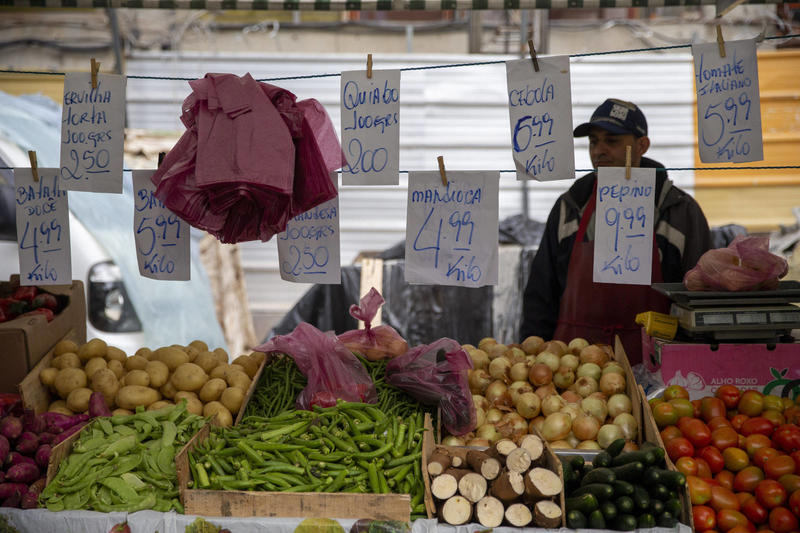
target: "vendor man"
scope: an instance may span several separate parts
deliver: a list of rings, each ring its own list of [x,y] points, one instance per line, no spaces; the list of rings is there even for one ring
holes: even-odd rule
[[[632,365],[642,361],[641,327],[633,322],[637,313],[649,310],[669,312],[668,300],[649,286],[600,283],[593,283],[593,246],[596,192],[596,171],[580,178],[559,198],[549,214],[544,233],[534,260],[524,295],[521,339],[531,335],[568,342],[573,338],[580,337],[592,342],[613,344],[614,335],[619,335]],[[646,118],[634,103],[609,98],[595,110],[589,122],[579,125],[574,131],[574,137],[589,137],[589,153],[594,169],[604,166],[625,167],[627,146],[631,146],[631,166],[656,168],[654,239],[659,253],[653,253],[652,282],[681,282],[685,273],[695,265],[702,254],[710,248],[710,235],[707,221],[697,202],[688,194],[671,183],[662,164],[643,156],[650,146]]]

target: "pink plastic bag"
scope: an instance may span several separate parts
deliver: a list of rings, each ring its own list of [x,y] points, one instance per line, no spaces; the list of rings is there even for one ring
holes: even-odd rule
[[[473,430],[476,423],[476,412],[471,392],[468,385],[468,371],[473,368],[471,359],[456,341],[448,338],[442,338],[430,344],[416,347],[388,362],[386,368],[386,382],[403,390],[422,403],[436,405],[441,408],[442,423],[451,435],[461,435]]]
[[[351,330],[343,333],[337,337],[348,349],[372,361],[384,359],[390,359],[405,354],[408,349],[408,344],[395,329],[387,325],[382,325],[372,328],[371,323],[378,311],[385,301],[379,292],[373,287],[360,301],[360,305],[351,305],[349,312],[355,319],[365,322],[365,330]]]
[[[274,337],[254,350],[265,353],[278,352],[290,355],[307,379],[308,383],[295,401],[296,408],[310,410],[313,405],[328,407],[336,405],[337,399],[355,402],[377,403],[377,395],[374,384],[364,366],[335,336],[326,334],[308,323],[303,322],[298,325],[292,333]]]

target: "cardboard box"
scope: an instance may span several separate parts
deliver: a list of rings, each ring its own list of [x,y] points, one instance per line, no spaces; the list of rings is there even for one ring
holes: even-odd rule
[[[642,334],[646,368],[666,385],[679,384],[688,390],[692,400],[712,395],[720,385],[729,384],[742,388],[759,390],[765,393],[792,397],[790,390],[795,395],[800,388],[800,343],[758,344],[731,343],[727,344],[705,344],[672,342],[653,338]]]
[[[67,301],[66,305],[49,323],[43,315],[22,317],[0,324],[0,362],[4,371],[0,375],[0,392],[17,392],[18,385],[43,357],[62,339],[68,339],[82,344],[86,339],[86,305],[83,282],[75,280],[71,285],[55,286],[47,286],[45,291]],[[10,281],[0,283],[0,297],[11,294],[15,288],[19,286],[19,278],[15,274]]]

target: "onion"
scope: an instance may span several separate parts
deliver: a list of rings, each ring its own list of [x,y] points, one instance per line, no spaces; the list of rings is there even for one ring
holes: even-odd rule
[[[507,377],[511,367],[511,362],[507,358],[503,357],[499,357],[492,360],[489,365],[489,373],[492,378],[496,380],[503,380]]]
[[[487,387],[484,395],[492,406],[503,406],[501,405],[509,406],[513,405],[510,394],[508,392],[508,388],[504,382],[500,380],[495,380]]]
[[[597,436],[600,426],[600,422],[593,416],[584,414],[573,420],[572,425],[572,432],[574,433],[575,437],[582,441],[589,440],[594,440]]]
[[[541,434],[542,429],[545,419],[546,418],[540,415],[533,419],[529,423],[529,427],[528,431],[532,434]]]
[[[536,359],[537,363],[543,363],[548,366],[551,370],[553,372],[557,371],[560,365],[560,356],[548,351],[543,351],[538,354]]]
[[[448,435],[442,439],[442,444],[446,446],[464,446],[464,440],[458,437],[452,435]]]
[[[625,371],[619,363],[615,361],[610,361],[604,366],[602,370],[602,374],[610,373],[611,372],[618,373],[624,376],[625,375]]]
[[[598,384],[596,380],[590,377],[582,377],[577,380],[573,386],[575,391],[579,395],[584,398],[597,391],[598,389]]]
[[[601,392],[599,391],[594,391],[596,392],[590,394],[587,398],[589,397],[593,398],[597,398],[605,402],[607,401],[607,396]]]
[[[527,433],[528,425],[528,421],[516,412],[510,412],[505,414],[501,423],[496,426],[498,430],[502,435],[516,440]]]
[[[619,426],[621,429],[624,437],[628,440],[635,440],[638,436],[638,424],[633,416],[629,413],[622,413],[613,418],[613,424]]]
[[[580,407],[577,403],[568,403],[558,411],[562,412],[567,413],[573,421],[579,416],[584,414]]]
[[[582,399],[578,394],[571,390],[566,390],[561,393],[562,398],[564,398],[567,403],[580,403]]]
[[[639,449],[639,445],[634,442],[634,441],[630,440],[625,442],[625,444],[622,451],[625,452],[631,451],[635,451]]]
[[[607,357],[608,361],[614,360],[614,351],[612,347],[610,345],[606,344],[599,344],[599,345],[603,350]]]
[[[552,383],[542,386],[538,387],[535,392],[542,400],[547,397],[553,395],[557,394],[557,391],[555,387]]]
[[[567,351],[566,344],[560,341],[554,340],[546,342],[542,345],[540,352],[547,351],[555,354],[560,357],[564,355]]]
[[[476,431],[476,437],[487,440],[491,443],[493,443],[501,438],[503,436],[496,429],[495,425],[487,423],[479,427]]]
[[[607,373],[600,378],[599,385],[599,390],[604,393],[608,398],[616,394],[625,392],[626,388],[626,381],[624,376],[616,373]]]
[[[571,340],[568,344],[568,349],[569,353],[576,355],[580,354],[581,350],[589,345],[589,343],[585,338],[576,337]]]
[[[475,427],[479,427],[485,423],[486,416],[486,412],[484,409],[480,408],[476,408],[476,422]]]
[[[519,396],[516,406],[517,412],[523,417],[527,419],[532,419],[538,416],[541,410],[541,401],[538,395],[532,392],[525,392]]]
[[[625,394],[619,393],[611,396],[607,402],[608,410],[608,416],[615,417],[620,414],[625,413],[632,413],[632,403],[629,397]]]
[[[505,357],[511,361],[512,365],[521,362],[525,362],[527,355],[523,350],[518,347],[512,347],[506,352]]]
[[[593,450],[600,450],[601,448],[599,444],[594,440],[587,440],[579,443],[576,449]]]
[[[475,447],[489,447],[491,443],[486,439],[475,437],[466,442],[466,446]]]
[[[599,380],[602,374],[601,368],[597,365],[593,363],[583,363],[576,369],[576,375],[578,378],[585,377],[590,377],[595,380]]]
[[[473,394],[472,396],[473,402],[476,408],[480,408],[486,411],[491,407],[488,401],[484,396]]]
[[[499,423],[502,419],[503,415],[503,411],[496,408],[491,408],[486,412],[485,423],[490,424],[494,424]]]
[[[541,432],[544,439],[550,442],[565,439],[571,429],[571,418],[565,413],[556,412],[546,416],[546,417],[542,426]]]
[[[530,369],[528,378],[532,385],[537,386],[537,387],[550,384],[552,381],[553,373],[549,366],[543,363],[537,363],[530,367]]]
[[[541,407],[542,414],[547,417],[548,416],[559,411],[566,405],[566,401],[562,397],[558,395],[551,395],[542,400]]]
[[[480,349],[488,352],[488,348],[492,346],[493,345],[497,344],[497,342],[494,338],[490,337],[486,337],[482,339],[481,339],[478,344],[478,348]]]
[[[506,345],[502,344],[495,344],[491,346],[486,350],[489,357],[491,361],[499,357],[503,357],[508,349]]]
[[[552,442],[549,442],[549,446],[553,449],[572,449],[571,445],[567,440],[563,439],[562,439],[557,440]]]
[[[580,362],[577,356],[572,354],[566,354],[560,358],[560,366],[565,366],[570,368],[574,371],[579,367]]]
[[[512,365],[509,370],[508,375],[511,381],[514,382],[527,381],[528,374],[529,372],[527,363],[523,360],[522,362],[518,362]]]
[[[487,388],[492,381],[491,377],[485,369],[476,369],[474,370],[470,370],[468,374],[468,384],[472,394],[484,394]]]
[[[489,356],[486,352],[480,349],[472,348],[474,349],[467,350],[471,360],[472,360],[474,370],[475,369],[487,369],[490,361]]]
[[[566,389],[570,387],[575,381],[576,377],[574,371],[570,367],[564,366],[560,366],[553,376],[553,384],[557,387],[561,389]]]
[[[585,347],[580,351],[579,356],[581,363],[585,363],[590,362],[602,367],[607,362],[609,358],[607,354],[601,346],[594,344]]]
[[[513,405],[516,406],[520,395],[526,392],[533,392],[534,390],[531,384],[527,380],[527,376],[525,380],[519,381],[515,381],[510,384],[508,388],[509,393],[511,396]]]
[[[544,344],[544,338],[537,336],[528,336],[521,344],[521,348],[528,354],[538,354],[542,345]]]
[[[570,446],[570,448],[576,448],[580,441],[573,433],[574,432],[570,432],[565,440],[567,441],[567,442]]]
[[[619,426],[612,424],[605,424],[598,430],[597,441],[600,446],[605,449],[614,441],[625,436]]]
[[[561,347],[561,352],[558,356],[562,356],[565,354],[569,352],[568,345],[567,343],[561,340],[556,339],[556,340],[551,341]]]
[[[599,423],[603,423],[608,415],[608,410],[606,402],[598,398],[592,398],[586,397],[581,402],[581,408],[588,414],[597,419]]]

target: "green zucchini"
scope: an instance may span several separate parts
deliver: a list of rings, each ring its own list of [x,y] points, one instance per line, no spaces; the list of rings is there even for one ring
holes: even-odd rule
[[[572,467],[572,463],[568,460],[562,460],[562,469],[564,482],[565,486],[570,486],[574,485],[577,481],[577,477]]]
[[[651,499],[647,491],[643,487],[636,485],[638,486],[634,486],[634,493],[632,497],[634,503],[636,508],[641,511],[649,509]]]
[[[609,521],[613,520],[618,514],[617,507],[613,502],[609,501],[601,502],[599,509],[603,514],[606,520]]]
[[[606,522],[604,516],[599,509],[592,512],[588,517],[588,529],[606,529]]]
[[[595,483],[604,483],[609,484],[616,480],[616,475],[610,468],[602,467],[594,468],[585,474],[581,480],[581,485],[585,485]]]
[[[636,517],[630,514],[619,514],[616,519],[612,521],[612,528],[619,531],[631,531],[636,529],[637,525],[637,521]]]
[[[645,469],[641,480],[644,485],[650,486],[662,483],[661,478],[661,474],[662,470],[656,467],[650,466]]]
[[[651,498],[650,507],[649,512],[655,516],[662,514],[665,510],[665,505],[663,501],[655,498]]]
[[[599,502],[605,501],[611,499],[614,495],[614,489],[610,484],[602,483],[590,483],[579,487],[570,493],[570,497],[574,497],[589,493],[594,495]]]
[[[637,482],[641,480],[642,476],[645,471],[644,463],[637,461],[609,468],[614,473],[615,479],[620,479],[631,482]]]
[[[615,440],[606,447],[606,451],[612,458],[615,457],[621,453],[626,443],[627,442],[625,438],[620,438]]]
[[[616,506],[619,514],[630,514],[634,512],[635,506],[632,497],[628,496],[622,496],[613,501]]]
[[[641,462],[646,466],[653,465],[656,460],[656,455],[653,449],[642,449],[634,451],[624,452],[618,455],[612,459],[612,466],[618,466],[633,462]]]
[[[566,524],[568,528],[575,529],[585,529],[587,524],[587,519],[585,515],[581,512],[577,510],[567,511],[566,518]]]
[[[649,442],[645,442],[640,446],[640,450],[652,450],[656,457],[653,464],[657,466],[663,466],[665,463],[665,458],[666,454],[665,449],[653,443]]]
[[[648,491],[652,499],[654,499],[666,501],[669,497],[669,492],[668,488],[664,485],[660,483],[656,483],[648,487]]]
[[[686,484],[686,477],[682,472],[660,469],[659,472],[660,482],[664,484],[667,488],[675,490],[680,490],[684,488]]]
[[[586,516],[599,507],[599,503],[597,498],[594,494],[588,493],[579,496],[571,497],[565,499],[565,510],[568,512],[574,510],[580,511],[582,513]]]
[[[673,516],[677,517],[681,515],[682,509],[682,505],[679,499],[675,498],[671,498],[665,502],[665,511]]]
[[[633,484],[627,481],[619,479],[614,480],[611,484],[614,489],[614,497],[627,496],[632,496],[634,492],[634,488]]]
[[[656,523],[657,526],[660,527],[672,528],[676,525],[678,521],[675,515],[674,515],[666,511],[657,516]]]
[[[607,467],[611,465],[612,455],[607,452],[609,451],[601,451],[592,459],[592,465],[594,468],[603,467]]]
[[[652,528],[656,526],[656,519],[652,514],[648,513],[642,513],[637,518],[637,529]]]

